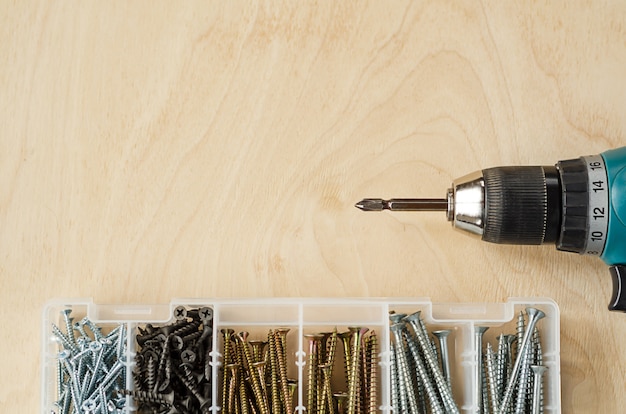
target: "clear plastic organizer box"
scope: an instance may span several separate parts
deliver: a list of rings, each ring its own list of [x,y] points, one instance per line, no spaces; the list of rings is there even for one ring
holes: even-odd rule
[[[427,298],[400,299],[394,298],[265,298],[258,299],[177,299],[162,305],[115,305],[97,304],[89,299],[61,299],[48,302],[43,309],[42,340],[42,389],[41,412],[46,414],[63,412],[59,405],[59,360],[60,344],[52,329],[53,325],[64,327],[63,309],[71,309],[74,322],[85,317],[101,327],[103,334],[122,324],[126,332],[126,357],[123,364],[125,387],[130,391],[134,390],[133,372],[139,347],[135,336],[149,324],[154,325],[173,323],[175,309],[182,306],[188,309],[207,307],[212,309],[212,346],[210,350],[210,398],[204,410],[215,413],[222,411],[220,406],[222,389],[221,378],[224,340],[220,330],[225,328],[250,332],[250,337],[267,335],[268,329],[289,328],[287,335],[288,377],[298,380],[294,398],[294,412],[305,413],[307,398],[307,334],[334,330],[346,331],[348,327],[361,326],[376,332],[378,343],[377,399],[379,413],[397,412],[392,409],[390,361],[391,353],[390,312],[410,314],[419,310],[428,330],[448,329],[452,331],[449,337],[450,369],[453,397],[461,413],[475,413],[478,405],[476,394],[477,352],[474,332],[477,325],[491,328],[484,335],[484,341],[494,341],[502,331],[514,332],[518,313],[529,307],[539,308],[547,315],[538,323],[543,351],[543,365],[548,368],[543,379],[544,395],[544,413],[561,413],[560,393],[559,310],[556,302],[546,298],[511,298],[503,303],[433,303]],[[137,405],[129,395],[125,407],[118,412],[129,413],[137,412]]]

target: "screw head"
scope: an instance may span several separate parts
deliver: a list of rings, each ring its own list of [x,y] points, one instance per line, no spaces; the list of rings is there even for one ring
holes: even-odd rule
[[[71,356],[71,351],[67,350],[62,350],[64,351],[60,351],[57,355],[59,360],[61,360],[61,361],[69,359]]]
[[[393,324],[390,326],[390,330],[395,333],[401,333],[405,328],[405,324],[401,322]]]
[[[183,320],[187,318],[187,310],[184,306],[180,305],[182,306],[177,306],[174,310],[174,316],[176,320]]]
[[[185,349],[181,354],[181,361],[184,363],[191,364],[195,362],[197,357],[195,353],[189,349]]]
[[[448,337],[452,331],[450,330],[439,330],[435,331],[432,331],[432,334],[438,338],[440,339]]]
[[[82,402],[81,408],[87,413],[91,413],[95,410],[96,406],[96,405],[95,401],[91,400],[86,400]]]
[[[102,337],[96,342],[98,342],[104,346],[110,346],[114,343],[113,342],[111,339],[106,337]]]
[[[183,339],[179,336],[177,335],[175,335],[170,338],[172,348],[178,350],[182,349],[184,345]]]
[[[546,316],[544,312],[536,308],[531,307],[527,307],[526,309],[526,313],[529,317],[533,317],[537,320],[539,320],[545,317]]]
[[[482,326],[479,326],[475,327],[475,334],[478,335],[482,336],[489,328],[490,327]]]
[[[200,319],[204,322],[208,322],[212,320],[213,318],[213,309],[208,307],[202,307],[199,311]]]
[[[417,310],[419,311],[414,312],[414,313],[407,316],[404,319],[409,322],[417,322],[421,320],[421,311]]]
[[[531,368],[534,373],[534,374],[542,376],[547,369],[547,367],[545,366],[531,365]]]
[[[103,344],[98,341],[91,341],[88,346],[91,351],[96,352],[100,351],[103,347]]]
[[[389,315],[389,320],[394,324],[401,322],[407,315],[403,313],[395,313]]]

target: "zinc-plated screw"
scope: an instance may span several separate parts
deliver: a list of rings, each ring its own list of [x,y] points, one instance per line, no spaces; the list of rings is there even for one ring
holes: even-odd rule
[[[518,315],[516,328],[517,340],[517,355],[521,354],[520,353],[522,343],[525,332],[526,331],[524,314],[521,310]]]
[[[444,377],[448,383],[448,384],[451,389],[451,380],[450,365],[448,347],[447,339],[451,332],[451,330],[438,330],[432,332],[434,336],[438,339],[439,343],[440,352],[441,358],[442,372]]]
[[[500,385],[498,382],[496,370],[497,370],[496,363],[496,357],[493,350],[491,343],[487,343],[486,360],[486,367],[489,389],[489,393],[491,401],[491,408],[493,414],[497,414],[497,403],[499,399],[500,390],[499,389]]]
[[[91,320],[86,317],[84,317],[81,321],[81,325],[85,325],[90,329],[93,334],[95,340],[99,340],[99,339],[103,338],[103,336],[101,332],[101,328],[94,324]]]
[[[66,335],[62,333],[62,331],[56,325],[52,324],[52,330],[53,334],[57,339],[57,340],[61,342],[65,349],[69,349],[72,353],[77,354],[80,352],[80,351],[75,342],[70,341]]]
[[[480,414],[482,412],[483,390],[482,359],[482,340],[484,333],[490,328],[482,326],[477,326],[475,329],[474,334],[476,353],[476,367],[474,381],[476,388],[475,398],[476,404],[476,413]]]
[[[64,384],[63,389],[63,397],[61,401],[61,410],[60,414],[69,414],[70,408],[70,404],[72,400],[70,388],[69,384]]]
[[[74,330],[78,331],[80,333],[81,337],[82,338],[86,339],[90,339],[89,335],[86,332],[84,328],[84,324],[80,322],[75,322],[73,326]],[[79,338],[80,339],[79,337],[77,340],[77,342]]]
[[[390,349],[391,353],[390,358],[390,382],[392,406],[395,413],[399,412],[401,408],[399,389],[400,385],[399,381],[397,365],[396,357],[397,351],[393,342],[390,342]]]
[[[541,366],[533,365],[531,367],[534,374],[534,385],[532,409],[532,414],[540,414],[541,408],[542,403],[541,398],[542,381],[544,373],[547,369],[545,366]]]
[[[423,385],[430,402],[431,409],[434,414],[442,414],[445,412],[443,407],[440,404],[434,384],[432,383],[425,365],[422,360],[416,343],[408,331],[401,329],[401,331],[404,335],[416,369],[417,369],[418,375],[422,380]],[[411,406],[412,390],[409,390],[409,406]],[[417,405],[414,412],[418,412]]]
[[[500,414],[506,414],[506,410],[513,395],[514,388],[519,375],[525,349],[527,348],[533,331],[538,321],[544,317],[545,317],[545,313],[537,308],[527,307],[526,312],[528,316],[528,325],[523,337],[522,342],[518,344],[518,353],[511,373],[507,387],[501,402],[499,410]]]
[[[533,359],[533,353],[532,342],[523,350],[522,363],[519,376],[519,384],[517,389],[516,402],[516,414],[525,414],[528,397],[532,391],[532,382],[533,378],[531,374],[531,367]]]
[[[400,381],[400,387],[399,391],[402,406],[403,395],[407,402],[407,405],[401,409],[405,409],[412,414],[417,413],[418,408],[417,399],[415,395],[413,382],[410,374],[408,371],[408,363],[406,357],[406,350],[403,338],[403,334],[405,331],[405,323],[397,323],[390,326],[390,329],[394,337],[394,346],[396,353],[396,358],[398,374]]]
[[[401,322],[407,315],[403,313],[392,313],[389,315],[389,319],[391,323],[392,324],[396,324]]]
[[[441,397],[446,411],[451,414],[459,414],[458,408],[454,402],[452,395],[451,390],[443,376],[437,360],[437,356],[433,355],[432,348],[426,332],[424,323],[421,319],[421,313],[418,311],[404,318],[406,319],[412,327],[427,365],[434,378],[436,387]]]
[[[102,362],[103,356],[105,350],[100,342],[92,341],[89,347],[95,356],[95,361],[93,367],[93,373],[90,381],[87,390],[92,390],[94,385],[102,366]]]
[[[501,397],[503,386],[505,380],[506,372],[506,349],[507,345],[503,333],[501,333],[498,338],[498,346],[496,355],[495,360],[495,371],[496,381],[497,395],[495,401],[499,401]],[[498,407],[496,402],[496,411]]]
[[[67,338],[70,342],[75,344],[75,337],[74,335],[72,321],[73,323],[73,318],[69,317],[72,311],[70,308],[67,308],[61,311],[65,324]]]

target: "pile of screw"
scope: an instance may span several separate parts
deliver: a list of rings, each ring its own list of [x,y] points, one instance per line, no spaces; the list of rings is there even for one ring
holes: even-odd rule
[[[477,384],[475,399],[478,403],[478,412],[487,414],[528,413],[538,414],[543,412],[543,389],[542,378],[546,368],[543,364],[543,358],[539,332],[536,326],[537,322],[545,316],[542,311],[528,306],[526,314],[529,320],[525,320],[524,313],[520,312],[517,321],[516,334],[501,334],[498,338],[497,348],[488,343],[483,350],[482,337],[488,327],[475,327],[475,340],[477,352],[477,361],[482,369],[477,371],[476,385]],[[517,342],[515,353],[512,346],[513,342]]]
[[[309,334],[305,335],[309,343],[307,363],[308,367],[308,385],[306,407],[307,413],[316,414],[369,414],[378,412],[378,340],[374,330],[367,335],[368,328],[358,327],[349,327],[348,331],[338,334],[336,329],[332,332]],[[336,355],[336,351],[338,339],[343,343],[344,376],[347,392],[333,392],[331,382]]]
[[[126,403],[125,398],[119,396],[118,391],[125,388],[126,335],[125,325],[119,325],[107,335],[102,335],[102,329],[86,317],[75,323],[70,315],[72,309],[64,309],[61,313],[64,319],[65,327],[65,333],[56,325],[52,325],[53,336],[59,343],[62,349],[58,354],[57,368],[58,396],[57,406],[59,414],[84,413],[121,413]]]
[[[139,350],[136,356],[136,366],[134,372],[134,391],[127,390],[123,392],[131,396],[138,405],[139,412],[162,413],[208,413],[211,403],[211,384],[212,376],[211,363],[213,310],[207,307],[188,309],[180,305],[174,311],[175,322],[159,327],[150,324],[138,329],[136,340]]]
[[[293,400],[295,391],[297,387],[297,380],[287,379],[287,338],[288,328],[280,328],[268,331],[267,340],[248,340],[249,332],[243,332],[236,334],[233,329],[222,329],[223,339],[223,360],[222,377],[221,412],[228,414],[245,414],[249,413],[268,414],[293,413]]]
[[[390,313],[391,331],[393,340],[390,344],[391,350],[391,384],[392,404],[395,412],[414,414],[419,413],[460,413],[452,395],[447,345],[447,337],[451,331],[436,331],[432,333],[439,339],[440,358],[438,355],[437,346],[430,337],[419,311],[410,315]]]

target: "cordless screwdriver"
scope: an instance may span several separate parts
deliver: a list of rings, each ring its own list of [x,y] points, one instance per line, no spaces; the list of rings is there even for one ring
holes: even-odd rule
[[[553,242],[558,250],[600,257],[609,266],[613,282],[613,293],[608,310],[626,311],[626,146],[599,154],[561,161],[554,166],[507,166],[484,169],[454,180],[444,199],[392,199],[366,198],[355,205],[363,211],[445,211],[448,219],[454,227],[475,235],[488,242],[503,244],[536,245]]]

